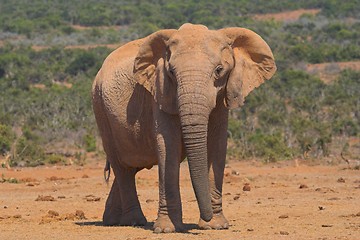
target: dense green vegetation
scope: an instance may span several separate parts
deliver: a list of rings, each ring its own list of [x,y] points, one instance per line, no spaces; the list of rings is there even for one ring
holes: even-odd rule
[[[207,1],[203,0],[167,1],[158,0],[148,1],[94,1],[50,1],[0,0],[0,118],[0,155],[11,154],[11,165],[27,166],[63,162],[65,153],[58,149],[69,148],[76,159],[84,151],[97,151],[97,130],[92,111],[90,97],[91,83],[106,56],[110,53],[110,49],[99,47],[87,50],[64,48],[69,45],[121,43],[144,36],[161,28],[178,28],[183,22],[202,23],[213,29],[231,26],[247,27],[259,33],[271,45],[277,61],[278,71],[274,78],[249,95],[243,108],[231,112],[229,127],[230,143],[229,149],[230,157],[243,158],[260,157],[268,161],[274,161],[302,156],[319,157],[337,154],[346,144],[348,138],[360,136],[360,72],[346,70],[331,84],[325,84],[319,79],[301,70],[303,65],[314,63],[360,60],[360,11],[358,1],[322,0],[293,1],[287,0],[237,0]],[[296,21],[278,22],[271,20],[254,21],[253,14],[295,10],[301,8],[318,8],[322,10],[317,16],[306,14]],[[47,46],[42,50],[34,50],[34,46]],[[343,138],[341,145],[333,139]],[[88,26],[80,29],[74,25]]]

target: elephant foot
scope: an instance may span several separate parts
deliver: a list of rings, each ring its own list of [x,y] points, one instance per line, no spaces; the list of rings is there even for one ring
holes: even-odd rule
[[[184,230],[184,226],[182,222],[182,220],[174,222],[166,215],[160,215],[162,216],[158,216],[157,220],[155,222],[153,227],[154,231],[154,233],[166,233],[179,232],[183,232]]]
[[[121,220],[122,216],[121,209],[119,209],[112,207],[106,207],[103,216],[103,224],[106,226],[111,226],[120,225]]]
[[[229,228],[229,224],[227,220],[224,216],[223,213],[217,213],[219,214],[214,214],[212,219],[208,222],[203,221],[205,220],[200,219],[198,224],[200,228],[200,229],[209,230],[214,229],[216,230],[227,229]]]
[[[147,221],[144,215],[140,209],[139,210],[135,210],[123,214],[119,225],[124,226],[145,226],[147,223]]]

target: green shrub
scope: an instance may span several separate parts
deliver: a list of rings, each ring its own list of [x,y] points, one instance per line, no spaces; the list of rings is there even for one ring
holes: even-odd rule
[[[269,134],[265,134],[260,131],[257,131],[249,136],[249,141],[250,147],[255,155],[266,159],[266,160],[271,162],[276,161],[282,159],[290,159],[293,155],[291,149],[287,147],[283,138],[280,133]]]
[[[69,65],[65,70],[68,73],[72,75],[75,75],[80,72],[85,72],[96,64],[97,60],[97,59],[94,53],[90,52],[83,52],[76,56],[76,57]]]
[[[65,162],[65,160],[63,156],[55,154],[51,154],[51,155],[46,156],[44,160],[46,163],[53,164],[64,164]]]
[[[0,154],[3,155],[10,151],[11,150],[11,146],[15,138],[15,136],[10,127],[6,125],[0,124]]]
[[[15,146],[16,151],[14,155],[12,157],[10,163],[11,166],[29,166],[31,167],[40,165],[44,165],[46,157],[46,156],[42,147],[37,143],[22,136],[17,141],[16,148]]]
[[[91,152],[96,151],[96,138],[93,134],[89,134],[89,133],[84,136],[84,140],[85,148],[87,152]]]

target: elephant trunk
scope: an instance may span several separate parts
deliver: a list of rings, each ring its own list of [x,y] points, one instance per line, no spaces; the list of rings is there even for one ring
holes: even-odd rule
[[[205,89],[198,85],[198,86],[181,84],[178,88],[178,96],[179,112],[183,137],[188,161],[191,179],[200,211],[200,218],[207,222],[212,219],[213,213],[212,209],[209,184],[208,167],[207,144],[208,121],[211,110],[205,93],[201,93],[201,89]]]

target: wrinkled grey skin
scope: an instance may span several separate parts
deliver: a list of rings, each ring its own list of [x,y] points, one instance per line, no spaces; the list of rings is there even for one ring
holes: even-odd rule
[[[243,28],[230,28],[212,31],[201,25],[184,24],[179,30],[161,30],[145,38],[128,43],[111,53],[105,61],[93,84],[93,107],[107,157],[107,161],[111,164],[115,177],[105,208],[103,219],[105,225],[146,225],[146,219],[143,214],[138,200],[135,184],[135,175],[137,171],[157,164],[159,168],[159,204],[158,217],[154,225],[154,232],[170,232],[183,230],[182,209],[179,188],[179,164],[187,156],[192,182],[200,212],[199,227],[206,229],[219,229],[228,228],[228,222],[222,212],[222,188],[227,142],[228,110],[242,105],[245,97],[253,90],[274,74],[276,68],[271,50],[262,38],[253,32]]]

